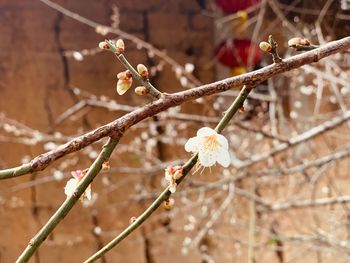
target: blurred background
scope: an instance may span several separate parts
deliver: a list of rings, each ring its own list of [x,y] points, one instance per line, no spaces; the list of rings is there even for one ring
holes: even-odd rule
[[[74,0],[0,0],[0,168],[4,169],[26,163],[39,154],[51,150],[75,137],[116,119],[150,102],[152,98],[137,96],[131,88],[124,96],[119,96],[115,90],[117,72],[124,70],[114,56],[97,48],[99,42],[105,39],[123,38],[126,45],[125,57],[135,66],[140,62],[150,69],[150,80],[159,90],[171,93],[247,72],[272,63],[271,57],[258,51],[258,44],[272,34],[278,43],[280,55],[285,58],[298,53],[286,45],[291,37],[307,37],[312,44],[318,45],[350,35],[350,0],[245,0],[148,0]],[[232,163],[227,169],[216,167],[191,174],[178,188],[171,200],[172,208],[161,207],[146,223],[119,245],[104,256],[100,262],[288,262],[348,262],[350,258],[350,192],[349,188],[350,122],[350,54],[345,52],[270,79],[256,88],[245,105],[223,133],[229,141]],[[168,110],[144,121],[129,129],[112,155],[109,171],[102,172],[92,183],[92,200],[78,203],[33,256],[31,262],[81,262],[116,236],[128,225],[131,218],[140,214],[166,186],[163,170],[169,165],[182,164],[191,156],[184,151],[184,144],[202,126],[214,127],[240,90],[231,90],[221,94],[199,99]],[[103,140],[61,159],[42,172],[0,181],[0,262],[14,262],[30,240],[65,200],[64,187],[72,171],[89,167],[106,141]]]

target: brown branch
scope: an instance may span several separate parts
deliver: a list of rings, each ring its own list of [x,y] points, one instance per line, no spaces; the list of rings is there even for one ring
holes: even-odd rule
[[[289,209],[295,209],[315,207],[322,206],[337,204],[340,204],[350,202],[350,197],[349,195],[345,195],[343,196],[338,196],[326,198],[321,198],[308,200],[304,200],[288,202],[282,203],[272,204],[268,210],[266,211],[269,212],[274,212],[281,211]]]
[[[325,132],[339,126],[345,122],[350,119],[350,110],[339,116],[338,116],[319,125],[314,127],[309,130],[294,137],[290,139],[286,142],[284,142],[278,145],[271,150],[260,154],[252,155],[249,159],[242,161],[238,167],[239,169],[246,168],[252,165],[265,160],[294,146],[304,142]]]
[[[290,70],[298,68],[306,64],[316,62],[323,58],[346,50],[350,48],[350,36],[342,39],[332,42],[313,50],[285,59],[279,63],[272,64],[261,69],[244,74],[219,81],[173,94],[165,96],[118,119],[110,123],[100,127],[90,132],[73,139],[67,143],[54,150],[38,156],[29,163],[13,168],[0,171],[0,179],[5,179],[30,173],[43,170],[54,161],[66,155],[79,150],[107,136],[113,137],[124,133],[130,127],[147,118],[155,115],[169,108],[183,104],[185,102],[197,99],[201,97],[219,93],[237,87],[245,85],[252,87],[274,76]]]

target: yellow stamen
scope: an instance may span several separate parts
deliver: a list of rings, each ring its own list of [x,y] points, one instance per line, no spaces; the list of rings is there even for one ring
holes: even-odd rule
[[[215,135],[211,135],[209,136],[205,136],[206,140],[204,144],[204,147],[206,151],[212,151],[216,149],[220,146],[220,144],[217,139]]]

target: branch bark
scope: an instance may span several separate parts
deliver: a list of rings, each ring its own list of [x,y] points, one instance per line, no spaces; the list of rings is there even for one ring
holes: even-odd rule
[[[64,156],[77,151],[105,137],[112,137],[122,133],[133,125],[147,118],[155,115],[169,108],[183,104],[185,102],[197,99],[201,97],[223,92],[227,90],[245,85],[253,87],[273,76],[298,68],[304,65],[319,61],[321,59],[336,53],[344,51],[350,48],[350,37],[331,42],[323,46],[313,50],[285,59],[281,62],[270,65],[258,70],[205,85],[195,88],[165,96],[145,106],[135,110],[112,122],[83,135],[73,139],[54,150],[38,156],[30,162],[20,166],[0,171],[0,179],[10,178],[23,175],[37,171],[43,170],[54,161]]]

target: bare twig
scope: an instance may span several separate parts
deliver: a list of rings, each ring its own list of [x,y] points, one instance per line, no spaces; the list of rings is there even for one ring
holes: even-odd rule
[[[342,196],[338,196],[327,198],[322,198],[307,200],[294,201],[282,203],[273,204],[267,211],[275,212],[289,209],[317,207],[319,206],[323,206],[343,203],[350,202],[350,197],[349,195],[346,195]]]

